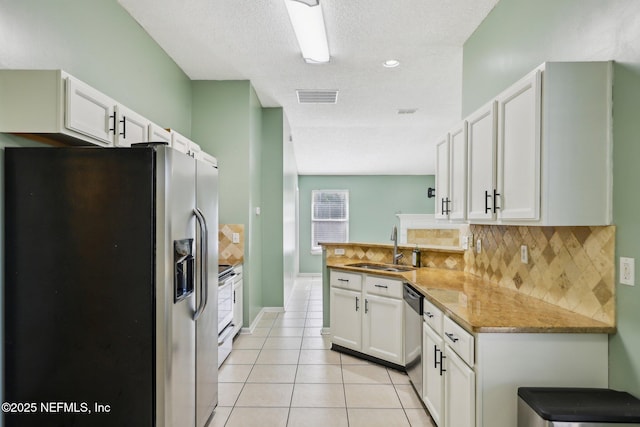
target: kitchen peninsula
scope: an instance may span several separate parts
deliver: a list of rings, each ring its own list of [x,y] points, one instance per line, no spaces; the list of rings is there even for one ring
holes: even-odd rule
[[[371,266],[401,267],[392,264],[392,245],[350,243],[323,245],[325,306],[325,319],[337,319],[333,310],[354,309],[362,319],[361,338],[344,339],[343,327],[325,323],[325,328],[331,332],[334,348],[387,364],[404,364],[369,351],[373,346],[365,344],[372,329],[366,327],[376,315],[369,299],[378,297],[373,286],[389,286],[389,300],[397,298],[391,286],[407,283],[425,297],[422,356],[424,361],[423,386],[416,389],[437,425],[510,427],[516,425],[517,387],[525,386],[608,387],[608,335],[616,332],[615,324],[581,314],[513,289],[508,289],[469,272],[464,250],[422,249],[422,268],[405,267],[407,271],[389,271],[356,266],[365,262]],[[391,339],[405,336],[405,323],[388,320],[396,326],[397,334],[385,333]],[[333,305],[340,295],[355,297],[355,303]],[[398,250],[408,255],[414,246],[399,246]],[[340,337],[334,334],[335,329],[340,329]],[[438,421],[446,418],[450,421],[443,424]],[[412,259],[406,255],[402,261]]]

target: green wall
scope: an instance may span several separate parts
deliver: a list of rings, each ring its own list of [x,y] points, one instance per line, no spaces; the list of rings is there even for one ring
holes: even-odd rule
[[[255,104],[257,100],[249,81],[193,81],[193,139],[199,142],[202,148],[217,157],[219,170],[219,211],[220,223],[245,224],[245,245],[243,277],[244,283],[244,325],[248,326],[255,317],[262,306],[261,275],[261,217],[254,212],[261,199],[259,194],[260,154],[258,143],[261,130],[261,120],[259,108]]]
[[[638,45],[640,38],[640,2],[633,0],[501,0],[473,35],[465,42],[463,54],[463,115],[467,115],[536,66],[547,61],[615,60],[614,73],[613,161],[614,167],[614,223],[617,227],[616,240],[616,265],[619,256],[640,258],[640,222],[636,219],[640,208],[640,197],[635,186],[640,180],[640,169],[636,166],[640,155],[638,139],[640,132],[640,52]],[[625,390],[640,396],[640,288],[616,284],[616,293],[618,333],[610,337],[609,356],[609,371],[610,387]]]
[[[311,190],[344,189],[349,190],[349,241],[354,242],[379,243],[389,243],[392,227],[399,224],[396,214],[430,214],[434,213],[434,198],[427,199],[427,187],[435,187],[435,176],[299,176],[299,227],[300,273],[315,273],[320,274],[322,265],[321,255],[311,254]]]
[[[263,226],[262,241],[263,267],[263,303],[265,307],[284,307],[284,290],[283,281],[284,273],[283,250],[283,237],[284,233],[283,210],[284,163],[283,148],[283,108],[267,108],[263,111],[262,122],[263,129],[262,172],[262,190],[264,195],[262,201],[262,219],[267,226]]]

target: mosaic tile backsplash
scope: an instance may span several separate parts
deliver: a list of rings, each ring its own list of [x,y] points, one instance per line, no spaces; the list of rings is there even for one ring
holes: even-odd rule
[[[332,258],[343,261],[345,258],[354,262],[369,261],[389,264],[393,263],[392,256],[392,252],[387,244],[385,248],[375,245],[359,244],[355,243],[342,246],[339,244],[328,244],[322,245],[327,248],[327,262],[330,262]],[[426,249],[421,249],[421,266],[425,267],[449,269],[452,270],[464,270],[464,257],[462,252],[456,252],[438,251]],[[399,252],[403,253],[404,257],[400,259],[399,264],[410,265],[412,257],[412,249],[399,248]],[[345,251],[344,255],[337,256],[333,255],[334,248],[341,248]]]
[[[478,254],[472,250],[465,251],[465,271],[483,278],[499,286],[510,288],[572,311],[609,324],[615,325],[615,227],[536,227],[471,225],[470,230],[475,241],[482,239],[482,252]],[[520,258],[520,245],[528,245],[528,264],[523,264]]]
[[[220,263],[229,264],[233,264],[242,263],[244,258],[244,224],[219,224],[218,240],[219,242],[219,259]],[[239,233],[240,236],[239,243],[233,243],[233,233]]]

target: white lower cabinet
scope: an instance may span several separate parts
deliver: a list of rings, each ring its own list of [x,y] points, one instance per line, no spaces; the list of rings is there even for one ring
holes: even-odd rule
[[[474,427],[476,419],[475,414],[476,395],[475,382],[475,372],[447,345],[445,345],[444,354],[444,367],[445,371],[444,382],[444,418],[446,426],[465,427]]]
[[[403,364],[403,334],[398,332],[399,330],[398,325],[402,330],[403,320],[403,300],[369,294],[365,294],[365,309],[363,321],[363,352],[369,355],[401,365]]]
[[[234,278],[233,287],[233,322],[232,320],[234,330],[233,333],[235,335],[240,332],[243,325],[243,286],[242,265],[234,267],[234,271],[236,274]]]
[[[330,294],[330,304],[331,310],[330,315],[331,335],[332,343],[358,351],[362,351],[362,320],[360,308],[361,302],[361,292],[332,287]]]
[[[423,401],[438,427],[513,427],[517,425],[517,389],[521,386],[576,387],[608,387],[608,336],[604,334],[572,333],[494,333],[482,332],[471,334],[425,299],[423,334]]]
[[[435,423],[439,426],[444,426],[444,368],[443,364],[444,350],[444,343],[442,337],[437,333],[425,322],[423,325],[423,400]]]
[[[330,317],[331,339],[333,344],[386,361],[403,366],[404,362],[404,304],[402,298],[402,281],[364,274],[359,274],[330,270]]]

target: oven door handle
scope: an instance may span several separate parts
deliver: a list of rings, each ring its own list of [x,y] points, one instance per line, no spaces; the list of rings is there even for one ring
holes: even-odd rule
[[[198,221],[200,233],[200,251],[199,255],[200,261],[200,274],[199,293],[200,301],[197,309],[193,317],[194,321],[198,319],[205,309],[208,301],[208,232],[206,220],[202,212],[199,208],[194,208],[193,213]]]
[[[234,330],[234,326],[236,326],[232,323],[231,323],[219,334],[218,339],[218,346],[222,346],[225,342],[233,332]]]

